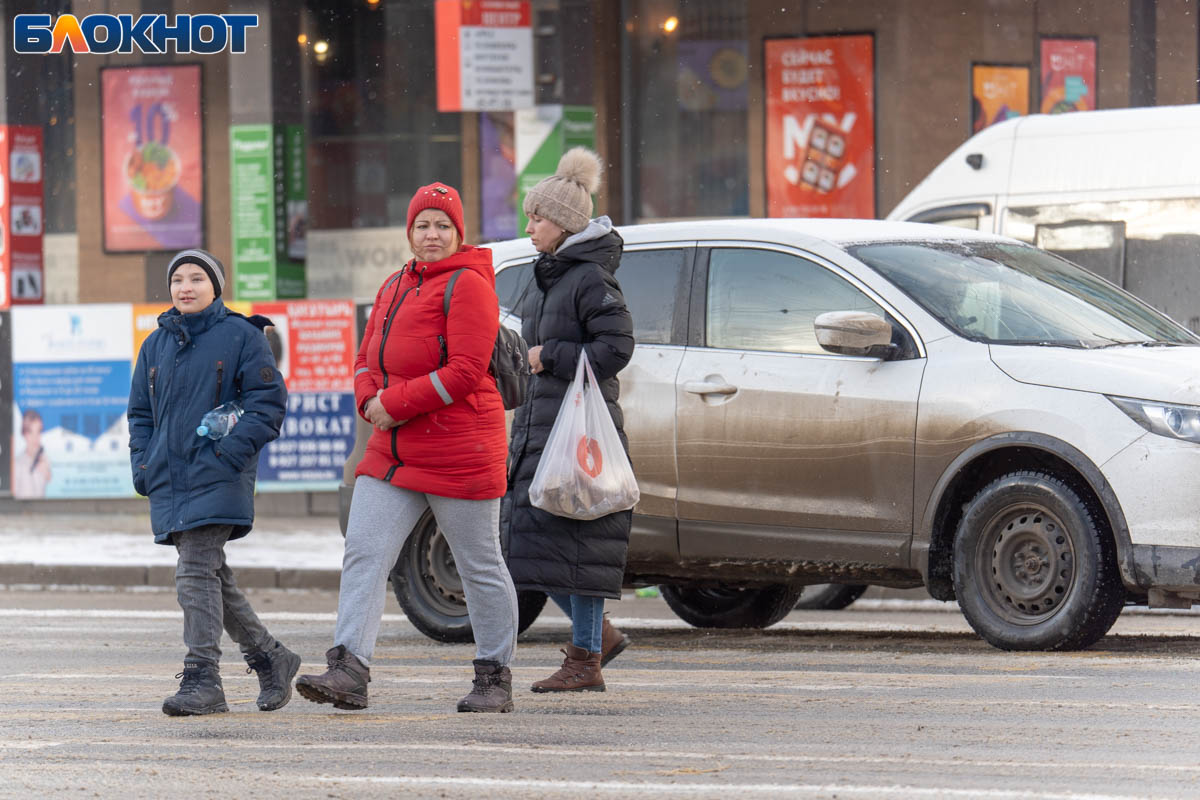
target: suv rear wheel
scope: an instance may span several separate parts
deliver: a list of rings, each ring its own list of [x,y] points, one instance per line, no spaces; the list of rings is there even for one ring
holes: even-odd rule
[[[781,585],[752,588],[721,587],[713,588],[695,588],[666,585],[661,587],[663,598],[671,609],[684,621],[699,628],[766,628],[784,618],[794,608],[802,589]]]
[[[1006,474],[984,487],[968,504],[955,536],[953,579],[960,607],[974,631],[996,647],[1009,650],[1067,650],[1087,647],[1105,635],[1123,609],[1125,592],[1119,576],[1114,543],[1099,511],[1063,480],[1044,473],[1023,471]]]
[[[462,585],[450,547],[438,528],[431,512],[426,511],[408,538],[391,573],[392,587],[399,604],[411,623],[426,636],[441,642],[458,643],[474,641]],[[538,592],[518,592],[519,633],[527,629],[536,619],[544,608],[547,599],[545,594]]]

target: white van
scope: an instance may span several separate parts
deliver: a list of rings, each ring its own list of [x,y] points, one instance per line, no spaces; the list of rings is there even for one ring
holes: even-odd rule
[[[888,219],[953,225],[1011,236],[1062,255],[1136,295],[1194,331],[1200,331],[1200,105],[1190,105],[1027,116],[992,126],[974,136],[947,157],[888,215]]]

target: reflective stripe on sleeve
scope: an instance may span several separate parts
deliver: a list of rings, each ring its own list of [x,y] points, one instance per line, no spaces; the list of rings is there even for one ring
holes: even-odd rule
[[[368,367],[364,367],[357,370],[354,375],[355,379],[359,375],[370,371]]]
[[[436,371],[429,374],[432,383],[439,396],[446,405],[450,405],[453,401],[440,379]]]

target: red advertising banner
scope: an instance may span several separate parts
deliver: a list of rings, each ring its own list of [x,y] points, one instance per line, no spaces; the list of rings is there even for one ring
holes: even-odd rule
[[[766,180],[768,217],[834,217],[875,218],[875,153],[873,36],[866,35],[765,40],[766,121]]]
[[[304,301],[253,303],[253,313],[267,315],[274,323],[274,332],[268,332],[268,339],[278,336],[272,347],[278,348],[278,365],[290,393],[323,392],[353,392],[353,365],[356,354],[355,341],[355,305],[348,300]]]
[[[1091,38],[1043,38],[1040,42],[1040,66],[1041,78],[1040,109],[1042,113],[1059,113],[1097,109],[1096,84],[1096,40]]]
[[[201,102],[201,67],[197,64],[164,66],[113,67],[101,69],[102,158],[104,231],[104,251],[112,252],[174,251],[203,245],[203,124]]]
[[[36,126],[0,125],[0,308],[21,304],[40,304],[44,302],[43,267],[44,206],[43,141],[41,128]]]
[[[1015,117],[1029,114],[1029,97],[1030,69],[1025,66],[1015,66],[972,64],[972,132],[976,133],[989,126]]]

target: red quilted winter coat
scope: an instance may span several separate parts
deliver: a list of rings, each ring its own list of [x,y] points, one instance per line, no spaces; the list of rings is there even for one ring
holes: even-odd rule
[[[465,245],[455,254],[434,263],[413,261],[385,282],[376,298],[355,363],[355,396],[360,415],[367,401],[383,388],[382,405],[394,419],[408,422],[388,431],[374,430],[355,473],[380,479],[402,488],[460,499],[492,499],[505,494],[507,441],[502,400],[488,369],[499,325],[491,250]],[[452,273],[464,268],[452,291],[449,317],[443,314],[443,294]]]

